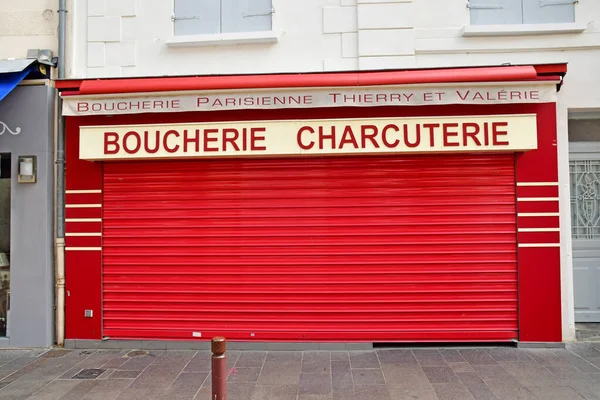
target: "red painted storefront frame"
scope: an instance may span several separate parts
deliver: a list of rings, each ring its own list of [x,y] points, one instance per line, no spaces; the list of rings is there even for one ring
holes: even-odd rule
[[[529,104],[470,106],[458,105],[436,106],[321,109],[301,110],[255,110],[162,114],[143,114],[118,116],[68,117],[66,124],[67,191],[102,190],[102,164],[82,160],[78,158],[79,127],[89,125],[112,125],[253,120],[291,120],[306,119],[400,117],[513,114],[537,114],[538,134],[538,150],[516,154],[516,179],[517,183],[530,182],[558,182],[556,109],[553,103],[541,104]],[[519,276],[519,340],[526,342],[556,342],[562,340],[560,260],[560,249],[556,247],[518,247]],[[70,294],[66,300],[66,338],[71,339],[102,339],[102,284],[101,280],[102,260],[100,251],[66,251],[66,289]],[[558,187],[536,186],[518,186],[517,197],[539,197],[558,196]],[[558,217],[517,217],[518,227],[559,227]],[[519,232],[517,237],[520,244],[558,243],[558,234],[536,234]],[[102,198],[101,193],[71,193],[67,195],[67,204],[101,204]],[[536,213],[543,212],[558,212],[545,202],[526,202],[517,204],[518,212]],[[101,237],[68,237],[65,246],[101,247]],[[66,232],[101,232],[101,222],[67,223]],[[88,209],[68,208],[66,218],[101,218],[101,209]],[[94,318],[84,318],[85,309],[94,309]]]
[[[254,120],[401,117],[512,114],[532,113],[537,115],[538,133],[538,149],[524,153],[517,153],[516,161],[517,198],[532,197],[558,197],[558,177],[556,107],[555,103],[527,104],[471,106],[462,105],[321,109],[250,110],[109,116],[66,117],[67,204],[102,204],[102,164],[79,160],[79,126],[92,125],[112,125]],[[530,66],[459,68],[393,71],[230,76],[144,78],[58,81],[55,86],[66,95],[84,94],[98,95],[164,91],[336,86],[341,87],[436,83],[560,81],[567,71],[565,63]],[[519,283],[519,340],[526,342],[556,342],[562,340],[560,247],[518,247]],[[102,260],[101,251],[66,251],[66,300],[66,338],[71,339],[102,339],[102,284],[101,280]],[[527,217],[517,216],[518,228],[559,228],[559,216]],[[560,238],[558,233],[518,232],[517,238],[518,244],[558,244]],[[558,202],[530,201],[517,204],[517,213],[558,213]],[[66,236],[66,246],[87,247],[101,247],[102,239],[98,236]],[[66,208],[66,218],[101,218],[101,209],[85,208]],[[101,232],[101,222],[66,223],[66,232]],[[538,186],[520,186],[527,182],[546,182],[552,185]],[[88,309],[95,310],[93,318],[85,318],[83,312]]]

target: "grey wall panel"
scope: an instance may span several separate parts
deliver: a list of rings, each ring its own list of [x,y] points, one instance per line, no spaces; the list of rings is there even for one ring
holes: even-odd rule
[[[9,323],[10,347],[44,347],[53,344],[54,307],[53,282],[54,262],[53,245],[54,239],[53,219],[54,207],[53,182],[54,178],[53,131],[53,89],[43,86],[19,86],[0,102],[0,120],[6,123],[13,128],[20,127],[21,131],[17,136],[6,133],[0,137],[0,152],[12,153],[11,228],[11,310]],[[37,184],[17,184],[18,155],[37,155]]]

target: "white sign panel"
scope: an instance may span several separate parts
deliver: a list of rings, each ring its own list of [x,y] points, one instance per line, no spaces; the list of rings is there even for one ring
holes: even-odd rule
[[[453,152],[509,151],[523,151],[537,148],[537,128],[535,115],[498,115],[492,116],[435,117],[421,118],[399,118],[269,121],[202,123],[80,127],[80,158],[89,160],[146,159],[192,157],[228,157],[305,155]]]
[[[70,116],[109,115],[148,113],[158,113],[252,109],[313,108],[324,107],[363,107],[386,106],[414,106],[460,104],[503,104],[556,102],[556,91],[555,84],[545,84],[517,85],[456,87],[392,86],[373,87],[284,89],[206,92],[152,93],[143,95],[101,96],[63,96],[63,115]]]

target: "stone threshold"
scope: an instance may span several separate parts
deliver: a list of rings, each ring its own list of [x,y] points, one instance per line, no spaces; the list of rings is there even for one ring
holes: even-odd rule
[[[156,350],[210,350],[210,341],[157,341],[135,340],[65,340],[65,348],[76,349],[133,349]],[[255,350],[290,351],[323,350],[327,351],[354,350],[371,350],[376,347],[383,348],[388,346],[376,346],[369,342],[351,342],[347,343],[329,342],[244,342],[232,341],[227,343],[227,350]],[[565,348],[566,342],[517,342],[512,345],[522,349],[550,348]],[[405,348],[423,348],[419,343],[406,343],[398,347],[390,343],[390,347]],[[485,347],[496,347],[485,343],[477,343],[464,348]],[[455,348],[457,344],[449,343],[449,348]],[[445,347],[443,342],[434,347]]]
[[[76,349],[134,349],[157,350],[210,350],[210,341],[162,341],[128,340],[65,340],[65,348]],[[352,343],[303,342],[238,342],[232,341],[227,343],[227,350],[251,350],[292,351],[315,350],[373,350],[373,343],[364,343],[360,342]]]

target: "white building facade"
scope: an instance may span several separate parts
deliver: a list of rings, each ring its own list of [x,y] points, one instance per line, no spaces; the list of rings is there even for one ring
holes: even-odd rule
[[[0,4],[0,348],[47,347],[55,343],[54,326],[54,204],[55,153],[54,149],[56,92],[52,83],[58,46],[58,3],[53,0],[26,0],[17,2],[5,1]],[[29,179],[23,179],[24,164],[31,166]]]
[[[277,0],[215,0],[200,2],[189,0],[90,0],[72,3],[69,10],[70,22],[68,78],[72,80],[219,75],[302,73],[422,69],[480,66],[568,64],[568,72],[557,98],[557,137],[559,178],[562,335],[563,341],[575,340],[575,322],[600,322],[600,202],[597,191],[600,187],[600,75],[600,3],[596,1],[514,0],[311,0],[299,1]]]
[[[57,41],[58,9],[56,0],[25,0],[18,2],[4,2],[0,7],[0,59],[17,58],[24,58],[28,49],[47,49],[53,51],[56,56],[57,48]]]

